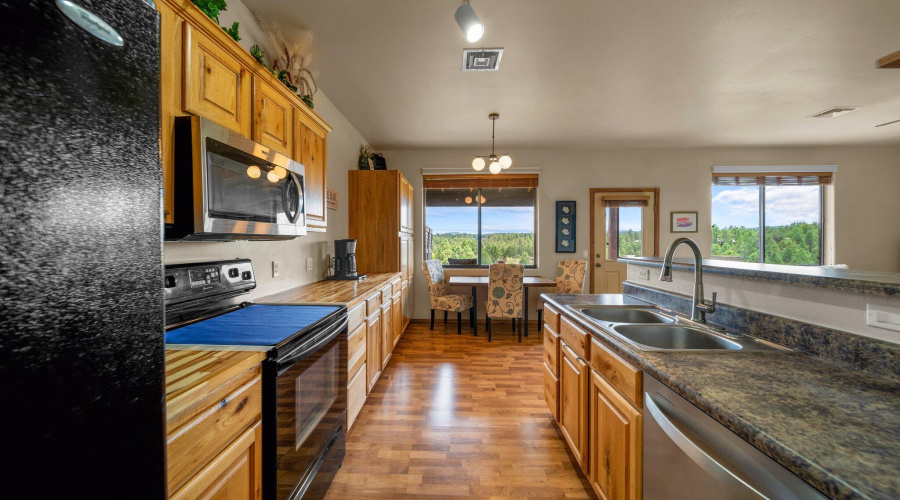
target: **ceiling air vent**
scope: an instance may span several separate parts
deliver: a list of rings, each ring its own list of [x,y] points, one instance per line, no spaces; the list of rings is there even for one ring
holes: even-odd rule
[[[495,49],[464,49],[463,54],[462,71],[498,71],[500,62],[504,48],[497,48]]]
[[[834,107],[809,116],[815,118],[832,118],[840,116],[851,112],[860,108],[857,106],[841,106],[837,107]]]

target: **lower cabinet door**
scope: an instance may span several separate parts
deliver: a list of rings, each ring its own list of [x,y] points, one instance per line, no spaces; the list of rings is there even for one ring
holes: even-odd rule
[[[367,373],[367,394],[371,391],[381,373],[382,362],[381,351],[382,335],[380,318],[381,314],[380,309],[367,319],[366,365]]]
[[[563,435],[582,469],[587,471],[588,461],[588,438],[588,407],[587,403],[589,376],[590,370],[587,364],[568,344],[561,342],[561,354],[559,372],[559,425]]]
[[[354,376],[353,376],[348,384],[348,430],[352,427],[366,400],[367,388],[367,375],[366,366],[365,362]]]
[[[398,343],[403,332],[401,302],[400,293],[398,292],[392,299],[392,310],[391,308],[393,327],[393,341],[394,347]]]
[[[382,370],[386,369],[392,353],[394,344],[393,339],[393,315],[391,309],[392,303],[392,299],[388,298],[386,304],[382,308]]]
[[[261,423],[258,422],[239,437],[187,483],[169,498],[177,500],[261,500],[262,461],[261,446],[262,442]]]
[[[642,414],[623,397],[597,372],[591,370],[590,397],[590,443],[589,478],[593,488],[600,498],[606,500],[637,500],[641,499],[642,443]]]
[[[543,387],[545,400],[555,420],[559,423],[559,405],[558,401],[559,381],[547,365],[546,363],[542,363],[544,371],[544,383]]]

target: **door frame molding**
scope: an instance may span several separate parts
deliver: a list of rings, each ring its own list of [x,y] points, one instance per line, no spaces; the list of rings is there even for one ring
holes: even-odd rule
[[[653,256],[659,256],[659,213],[660,191],[659,187],[651,188],[639,188],[589,188],[589,194],[590,198],[589,202],[590,208],[589,220],[590,228],[590,266],[591,271],[590,278],[590,292],[594,294],[594,271],[596,267],[595,236],[595,200],[596,194],[607,193],[636,192],[640,191],[653,193],[654,201],[654,251]]]

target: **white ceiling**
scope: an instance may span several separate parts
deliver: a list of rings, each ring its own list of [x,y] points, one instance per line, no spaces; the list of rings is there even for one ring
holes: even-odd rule
[[[490,144],[489,112],[499,112],[497,148],[775,146],[853,144],[900,144],[900,123],[875,129],[876,124],[900,119],[900,69],[875,69],[875,59],[900,49],[900,0],[471,0],[487,31],[482,41],[469,45],[453,19],[458,0],[243,0],[250,9],[280,22],[286,32],[306,27],[314,32],[313,63],[321,89],[377,149],[485,147]],[[505,47],[500,72],[461,72],[461,54],[464,47]],[[833,106],[863,106],[861,110],[833,119],[814,119],[807,116]]]

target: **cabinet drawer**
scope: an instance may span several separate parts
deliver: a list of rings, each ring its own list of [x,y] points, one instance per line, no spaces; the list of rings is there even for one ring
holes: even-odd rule
[[[382,299],[382,303],[389,303],[392,297],[393,293],[393,286],[390,284],[381,289]]]
[[[559,381],[556,376],[545,363],[544,366],[544,381],[543,388],[545,400],[555,420],[559,421],[559,406],[558,401]]]
[[[589,335],[565,317],[561,317],[559,334],[562,341],[568,344],[575,352],[579,356],[584,359],[589,359],[588,354],[590,345],[588,341]]]
[[[554,331],[560,331],[560,315],[558,311],[554,308],[550,306],[545,303],[544,306],[543,320],[545,325],[549,325]]]
[[[543,360],[554,376],[558,374],[559,335],[554,331],[545,325],[543,333]]]
[[[591,339],[590,358],[592,367],[610,384],[623,394],[630,402],[638,408],[642,408],[642,384],[641,371],[633,367],[606,347],[596,339]]]
[[[366,326],[364,324],[359,326],[356,330],[348,336],[348,376],[352,378],[361,365],[365,363],[366,351]]]
[[[365,364],[363,362],[362,367],[350,381],[348,384],[348,405],[347,409],[348,415],[348,429],[351,428],[355,421],[365,402],[367,389],[366,378],[367,378]]]
[[[364,303],[360,303],[348,310],[348,332],[354,332],[363,322],[366,316],[366,308]]]
[[[400,279],[398,279],[392,283],[392,295],[400,293],[402,284]]]
[[[366,300],[367,315],[370,316],[374,313],[379,310],[382,304],[382,295],[381,290],[369,296]]]
[[[169,435],[167,445],[169,491],[175,492],[255,422],[260,419],[262,393],[260,376],[253,379]]]

